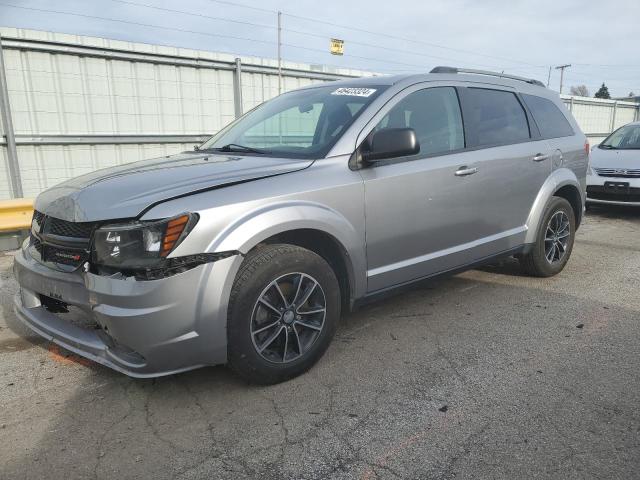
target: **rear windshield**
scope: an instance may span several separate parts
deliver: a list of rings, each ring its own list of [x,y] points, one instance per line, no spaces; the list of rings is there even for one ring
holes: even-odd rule
[[[556,105],[550,100],[535,95],[521,94],[524,100],[534,118],[536,124],[543,138],[555,138],[560,137],[571,136],[575,133],[564,115]]]
[[[214,136],[199,148],[203,150],[213,150],[220,149],[240,154],[303,158],[311,159],[324,157],[352,123],[364,110],[388,86],[342,87],[330,85],[286,93],[262,104],[245,115]]]

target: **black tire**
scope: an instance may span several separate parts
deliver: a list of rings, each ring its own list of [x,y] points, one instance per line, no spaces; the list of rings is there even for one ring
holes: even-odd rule
[[[553,197],[547,206],[537,233],[536,243],[532,247],[531,251],[523,255],[518,259],[524,272],[532,276],[543,277],[549,277],[557,274],[562,271],[570,257],[574,243],[576,227],[575,215],[571,205],[566,199],[559,197]],[[546,258],[545,243],[545,238],[547,234],[547,227],[551,219],[560,212],[563,212],[569,220],[569,233],[565,251],[562,257],[552,262]]]
[[[286,244],[275,244],[261,247],[249,253],[240,268],[235,280],[230,297],[227,334],[228,346],[228,366],[239,375],[250,383],[265,384],[272,384],[281,382],[302,374],[315,364],[327,349],[335,333],[340,315],[341,298],[338,280],[333,270],[323,258],[311,251],[297,246]],[[303,333],[300,325],[285,325],[282,313],[280,316],[259,304],[258,300],[264,297],[265,289],[277,279],[285,278],[301,273],[311,277],[320,286],[321,290],[314,289],[314,295],[321,295],[326,302],[323,322],[319,333],[305,332],[314,340],[308,342],[308,349],[301,348],[298,332]],[[252,325],[254,321],[254,309],[264,317],[269,314],[273,315],[269,321],[281,322],[273,329],[284,328],[283,335],[299,340],[294,344],[281,346],[284,341],[279,336],[274,343],[282,349],[286,359],[288,351],[294,359],[281,363],[275,363],[258,352],[258,345],[254,346],[256,328],[252,336]],[[298,298],[298,292],[294,292],[293,297]],[[285,292],[284,296],[291,297],[290,293]],[[297,307],[290,307],[297,311]]]

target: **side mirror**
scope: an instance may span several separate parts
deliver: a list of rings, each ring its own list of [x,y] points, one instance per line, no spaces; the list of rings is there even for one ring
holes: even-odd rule
[[[369,149],[362,153],[362,161],[369,162],[384,159],[413,155],[419,153],[420,147],[415,132],[412,128],[386,128],[375,132],[369,141]]]

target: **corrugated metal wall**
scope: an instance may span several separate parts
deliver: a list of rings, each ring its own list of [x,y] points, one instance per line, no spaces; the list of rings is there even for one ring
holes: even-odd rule
[[[1,28],[6,75],[24,196],[33,198],[42,190],[71,177],[109,166],[188,150],[233,120],[240,110],[246,111],[278,94],[277,61],[251,57],[240,58],[241,74],[237,71],[236,60],[232,55],[162,46],[141,44],[89,37],[18,29]],[[593,144],[600,141],[615,128],[637,118],[638,104],[579,97],[562,97]],[[312,83],[372,74],[356,70],[315,68],[310,65],[284,62],[282,88],[284,92]],[[11,198],[6,142],[0,141],[0,199]],[[236,92],[239,78],[242,91]]]
[[[601,142],[610,133],[619,127],[638,119],[638,104],[631,102],[610,100],[585,97],[563,95],[561,96],[567,107],[572,113],[583,131],[589,138],[591,144],[594,145]]]
[[[156,156],[167,155],[190,149],[234,119],[236,112],[234,91],[235,57],[225,54],[45,32],[2,28],[1,32],[8,88],[23,187],[25,197],[35,197],[40,191],[64,180],[96,169]],[[247,110],[278,94],[277,61],[252,57],[241,57],[242,110]],[[283,62],[282,90],[286,91],[312,83],[371,74],[367,72],[346,69],[327,71],[313,69],[311,65]],[[7,153],[3,142],[0,175],[0,200],[11,196],[7,171]]]

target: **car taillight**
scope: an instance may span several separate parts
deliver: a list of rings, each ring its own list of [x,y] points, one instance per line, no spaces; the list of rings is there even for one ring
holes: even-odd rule
[[[590,152],[590,146],[588,140],[586,140],[584,146],[585,152],[587,155],[588,156]]]

